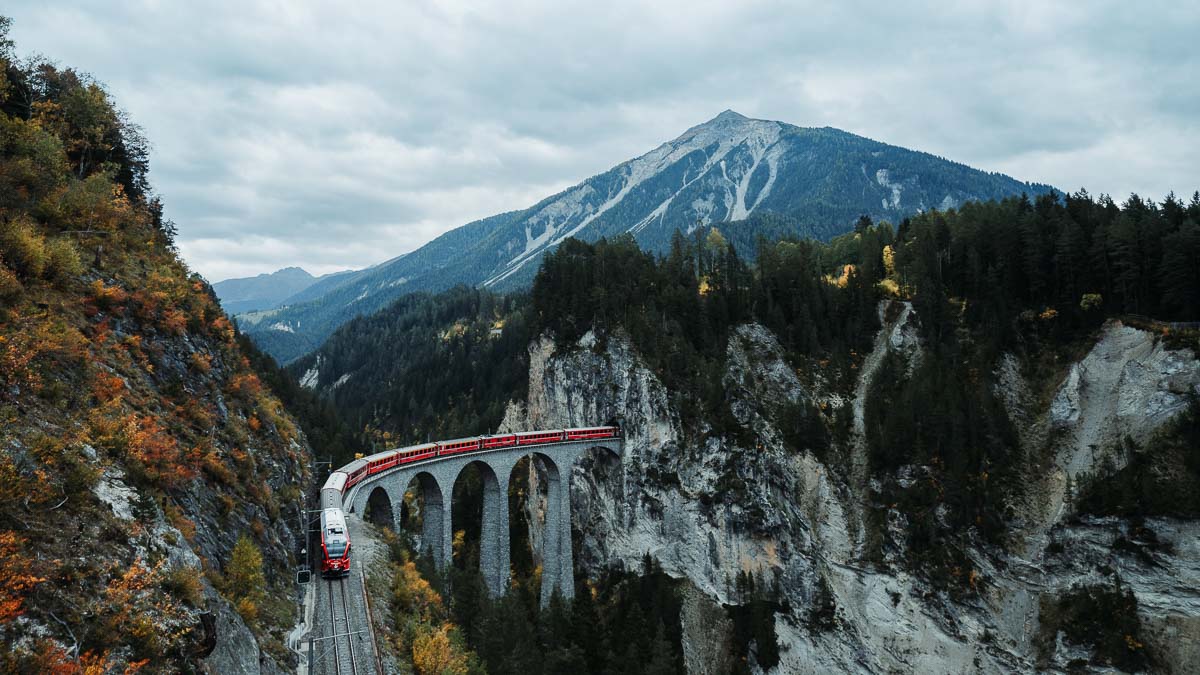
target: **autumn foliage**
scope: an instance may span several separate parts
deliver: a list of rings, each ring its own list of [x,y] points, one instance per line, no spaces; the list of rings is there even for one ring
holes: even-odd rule
[[[215,586],[246,617],[265,651],[280,664],[288,662],[279,627],[292,624],[282,583],[267,584],[268,572],[279,568],[287,552],[256,549],[292,521],[267,483],[269,476],[302,485],[306,478],[294,423],[255,373],[207,282],[187,268],[174,250],[174,229],[147,183],[148,145],[96,80],[39,58],[16,59],[8,38],[9,20],[0,15],[0,488],[0,643],[0,672],[68,673],[173,672],[196,670],[192,632]],[[236,523],[246,528],[247,537],[233,553],[228,585],[216,583],[234,544],[211,530]],[[167,568],[162,546],[191,548],[201,559],[200,569]],[[249,521],[247,513],[266,513],[264,522]]]
[[[38,584],[46,580],[28,573],[29,564],[25,556],[27,551],[26,540],[11,531],[0,532],[0,625],[7,623],[23,613],[22,606],[26,595]]]

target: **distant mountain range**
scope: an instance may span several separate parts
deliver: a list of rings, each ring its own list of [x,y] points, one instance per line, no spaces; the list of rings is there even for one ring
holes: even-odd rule
[[[437,291],[460,283],[506,291],[529,284],[543,254],[568,237],[592,240],[628,232],[647,250],[665,251],[676,228],[688,233],[700,226],[719,223],[738,241],[752,241],[759,231],[775,237],[787,234],[827,239],[849,230],[860,215],[895,222],[920,210],[953,208],[965,202],[1048,192],[1051,186],[1026,183],[1001,174],[985,172],[929,154],[895,147],[832,128],[803,128],[780,122],[752,119],[729,110],[650,151],[525,209],[489,217],[450,231],[413,252],[371,268],[312,285],[275,308],[241,315],[238,323],[264,349],[285,364],[318,347],[333,330],[355,316],[372,313],[404,294],[420,290]]]
[[[285,304],[302,302],[315,296],[307,296],[302,293],[315,285],[332,282],[336,285],[339,279],[351,272],[340,272],[318,277],[314,277],[300,267],[288,267],[269,274],[261,274],[254,277],[229,279],[213,284],[213,288],[225,310],[231,314],[237,314],[275,308]]]

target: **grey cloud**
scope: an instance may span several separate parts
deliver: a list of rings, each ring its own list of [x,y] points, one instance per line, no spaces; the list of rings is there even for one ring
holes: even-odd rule
[[[1122,196],[1133,190],[1154,197],[1196,189],[1200,160],[1185,149],[1200,146],[1195,80],[1200,59],[1191,43],[1200,25],[1200,7],[1180,3],[1062,2],[1025,0],[952,3],[669,2],[543,3],[360,2],[341,8],[315,2],[111,3],[19,1],[3,11],[15,18],[14,36],[22,53],[37,51],[94,73],[145,128],[155,146],[151,178],[181,229],[181,248],[191,265],[212,279],[258,273],[297,263],[317,273],[381,262],[473,219],[521,207],[649,149],[725,109],[806,126],[831,126],[1027,179]]]

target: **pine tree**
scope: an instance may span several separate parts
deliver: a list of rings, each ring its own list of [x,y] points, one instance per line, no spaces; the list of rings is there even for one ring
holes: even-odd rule
[[[1194,222],[1188,221],[1175,233],[1170,235],[1164,239],[1164,250],[1160,274],[1160,284],[1163,290],[1163,304],[1173,316],[1182,320],[1200,320],[1200,227]]]
[[[674,646],[666,637],[666,632],[663,624],[660,620],[657,626],[654,639],[651,644],[651,654],[643,672],[647,675],[673,675],[678,672],[677,665],[678,659]]]

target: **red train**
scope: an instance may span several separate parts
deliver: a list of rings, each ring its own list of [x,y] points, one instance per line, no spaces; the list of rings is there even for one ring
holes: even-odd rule
[[[615,438],[620,436],[620,427],[610,426],[541,431],[522,432],[504,435],[487,436],[436,442],[381,452],[354,461],[332,473],[321,490],[322,568],[322,575],[349,574],[349,539],[342,507],[342,494],[367,477],[403,465],[458,454],[490,451],[513,447],[521,447],[564,442]]]
[[[323,577],[344,576],[350,575],[350,541],[343,511],[339,508],[329,508],[321,510],[321,537],[322,559],[321,571]]]

